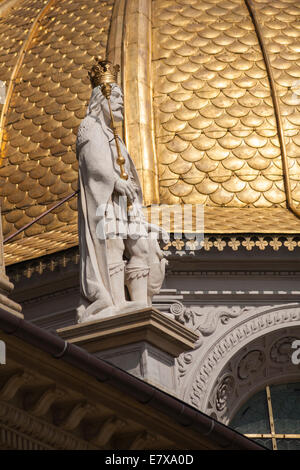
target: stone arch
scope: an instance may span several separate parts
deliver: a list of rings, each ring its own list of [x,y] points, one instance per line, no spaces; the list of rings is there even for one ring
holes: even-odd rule
[[[219,420],[227,424],[240,406],[253,394],[268,383],[275,383],[292,380],[299,376],[299,366],[293,365],[290,358],[286,355],[283,360],[282,345],[280,351],[281,359],[276,362],[276,346],[278,350],[281,343],[275,343],[282,341],[287,344],[290,349],[290,357],[292,353],[291,344],[292,339],[300,339],[300,311],[299,304],[290,304],[271,308],[255,309],[249,315],[242,315],[230,323],[224,328],[217,328],[213,337],[201,346],[205,354],[197,353],[199,359],[193,358],[194,366],[185,385],[184,399],[205,413],[214,416]],[[255,373],[255,363],[257,371]],[[247,369],[249,373],[247,377]]]

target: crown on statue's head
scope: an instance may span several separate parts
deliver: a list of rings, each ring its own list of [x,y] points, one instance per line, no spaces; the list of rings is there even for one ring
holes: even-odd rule
[[[97,86],[101,86],[106,84],[117,83],[117,76],[120,69],[120,65],[113,65],[110,61],[106,60],[102,60],[96,57],[95,60],[96,62],[88,73],[93,89]]]

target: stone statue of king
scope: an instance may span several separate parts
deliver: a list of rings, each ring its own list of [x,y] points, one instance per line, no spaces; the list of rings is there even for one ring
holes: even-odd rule
[[[154,294],[159,292],[164,278],[166,261],[159,246],[157,238],[161,236],[166,240],[167,234],[158,227],[147,223],[142,210],[142,192],[136,168],[124,144],[116,132],[115,123],[123,120],[123,94],[117,83],[118,66],[113,66],[110,62],[97,59],[89,75],[93,88],[86,116],[80,124],[77,137],[76,150],[79,166],[79,194],[78,215],[80,258],[80,287],[81,291],[80,304],[77,310],[77,322],[85,322],[103,318],[150,306]]]

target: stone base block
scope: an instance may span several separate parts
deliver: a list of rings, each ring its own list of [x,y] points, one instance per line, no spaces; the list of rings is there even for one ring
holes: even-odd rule
[[[174,364],[175,360],[172,356],[149,343],[145,341],[108,350],[95,355],[130,373],[160,388],[172,393],[176,390],[176,381]]]
[[[56,330],[60,337],[72,343],[82,347],[91,353],[144,380],[168,391],[174,393],[176,386],[175,370],[174,366],[175,358],[182,353],[193,349],[198,337],[194,332],[180,324],[171,317],[153,308],[147,308],[91,322],[83,323]]]

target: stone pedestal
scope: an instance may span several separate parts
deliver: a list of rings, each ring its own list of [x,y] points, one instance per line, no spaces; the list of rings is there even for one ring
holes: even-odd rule
[[[194,332],[180,324],[172,318],[153,308],[148,308],[90,322],[80,324],[56,330],[60,337],[85,349],[96,356],[105,360],[130,373],[172,394],[176,394],[176,382],[174,363],[176,358],[182,353],[193,349],[198,337]]]

